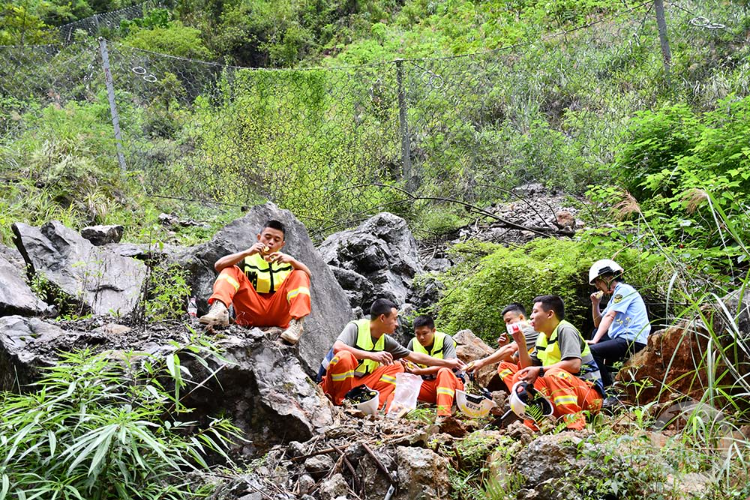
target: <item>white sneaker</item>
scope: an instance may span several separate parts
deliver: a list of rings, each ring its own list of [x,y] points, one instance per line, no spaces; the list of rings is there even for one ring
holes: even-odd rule
[[[224,303],[219,300],[214,300],[208,313],[199,319],[199,323],[211,326],[229,326],[229,313],[227,308]]]
[[[289,325],[281,334],[281,339],[293,345],[296,344],[299,340],[303,331],[303,326],[304,318],[297,319],[292,319],[289,324]]]

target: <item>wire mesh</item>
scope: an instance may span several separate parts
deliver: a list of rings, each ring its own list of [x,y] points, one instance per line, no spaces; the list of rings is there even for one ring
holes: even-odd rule
[[[162,6],[161,2],[150,0],[145,2],[113,11],[98,14],[73,22],[60,26],[57,29],[61,42],[65,44],[73,43],[82,36],[101,36],[110,37],[116,34],[120,29],[121,21],[143,18],[145,13],[150,9]]]
[[[268,199],[295,212],[315,232],[332,231],[385,208],[408,215],[416,210],[432,210],[455,201],[482,206],[505,198],[514,187],[535,181],[570,190],[601,181],[622,142],[629,115],[653,107],[665,92],[664,68],[650,1],[577,29],[495,51],[457,57],[408,60],[352,67],[284,70],[249,69],[166,56],[110,42],[108,48],[126,167],[150,195],[244,206]],[[0,169],[3,175],[28,175],[27,164],[45,165],[45,161],[28,161],[27,155],[45,155],[46,166],[65,165],[66,158],[86,157],[104,171],[119,170],[101,56],[97,44],[76,43],[57,47],[0,47]],[[735,50],[747,34],[745,11],[714,2],[670,2],[666,13],[678,79],[670,87],[675,96],[709,108],[728,94],[747,95],[748,52]],[[31,150],[44,137],[46,150]],[[41,168],[32,175],[44,178]]]

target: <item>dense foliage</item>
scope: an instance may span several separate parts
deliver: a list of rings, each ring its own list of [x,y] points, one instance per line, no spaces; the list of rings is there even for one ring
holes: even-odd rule
[[[658,296],[659,284],[669,280],[669,273],[663,266],[663,257],[631,249],[622,250],[620,243],[590,234],[578,241],[540,239],[518,248],[510,248],[494,244],[469,243],[453,247],[454,258],[461,260],[440,279],[446,288],[439,305],[440,325],[450,334],[467,327],[492,345],[504,327],[501,312],[510,302],[519,302],[530,307],[535,296],[547,294],[561,295],[566,305],[566,319],[583,331],[590,323],[590,294],[592,289],[588,284],[588,268],[598,259],[615,257],[626,270],[626,280],[640,290],[646,298]]]

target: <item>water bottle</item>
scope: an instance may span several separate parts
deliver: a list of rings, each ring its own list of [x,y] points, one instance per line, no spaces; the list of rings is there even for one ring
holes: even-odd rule
[[[197,305],[195,296],[189,299],[188,307],[187,308],[188,318],[191,326],[195,326],[197,323]]]

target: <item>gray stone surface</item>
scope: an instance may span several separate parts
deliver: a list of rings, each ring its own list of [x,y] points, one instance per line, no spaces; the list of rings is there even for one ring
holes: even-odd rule
[[[56,358],[54,354],[49,351],[48,346],[55,343],[57,339],[65,335],[62,329],[37,318],[27,318],[20,316],[6,316],[0,318],[0,391],[7,391],[24,389],[31,383],[38,379],[41,367],[53,365]]]
[[[0,254],[0,316],[16,314],[26,315],[30,316],[35,315],[42,315],[51,312],[51,307],[37,297],[26,282],[22,271],[15,265],[10,262]]]
[[[199,315],[207,311],[207,299],[211,296],[213,284],[217,276],[213,266],[219,258],[248,248],[257,241],[256,235],[260,232],[264,223],[270,219],[280,220],[286,227],[286,244],[283,250],[308,266],[312,273],[311,286],[312,312],[305,322],[305,331],[299,343],[299,353],[308,373],[316,373],[321,360],[351,317],[348,298],[313,244],[304,225],[288,210],[282,210],[271,203],[252,207],[245,217],[235,220],[218,232],[210,242],[191,248],[174,257],[174,261],[190,271],[193,294],[199,298]]]
[[[397,450],[398,474],[399,491],[395,498],[405,500],[419,498],[448,498],[450,491],[450,483],[448,475],[449,467],[448,459],[435,453],[430,449],[414,447],[407,447],[399,446]]]
[[[349,292],[353,307],[359,306],[366,312],[376,298],[387,298],[400,305],[406,301],[414,276],[422,270],[419,260],[416,243],[404,219],[386,212],[377,215],[362,223],[358,228],[333,234],[322,243],[319,249],[325,261],[333,267],[351,272],[336,271],[336,275],[342,287]],[[372,286],[363,285],[361,280],[355,274],[365,278]]]
[[[120,225],[97,225],[85,227],[81,231],[81,236],[89,241],[96,246],[100,246],[111,243],[119,243],[123,235],[124,227]]]
[[[345,478],[340,474],[334,474],[332,477],[322,482],[319,489],[319,498],[322,500],[333,500],[342,496],[347,498],[349,490]]]
[[[66,227],[57,221],[52,221],[39,228],[20,223],[13,224],[12,228],[15,234],[18,248],[33,273],[41,275],[73,300],[77,301],[85,308],[98,315],[113,313],[123,315],[129,314],[136,306],[146,274],[145,264],[133,259],[125,258],[93,245],[74,231]]]

